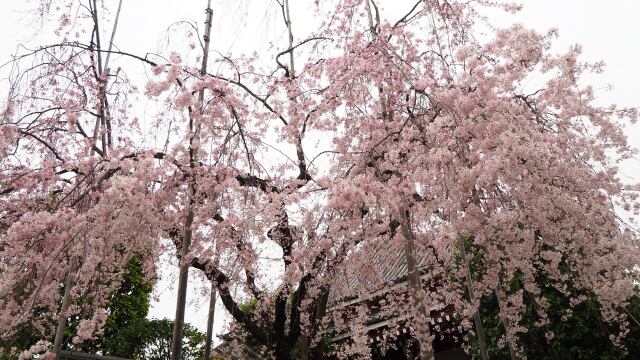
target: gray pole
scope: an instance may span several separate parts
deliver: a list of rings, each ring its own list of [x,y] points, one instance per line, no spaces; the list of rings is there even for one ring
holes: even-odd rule
[[[62,346],[66,324],[68,318],[66,313],[68,309],[70,301],[70,294],[71,290],[74,285],[73,278],[75,270],[75,259],[71,259],[71,263],[65,278],[63,301],[61,306],[60,315],[56,329],[55,338],[54,340],[53,351],[56,355],[56,359],[59,357]]]
[[[190,265],[186,260],[192,238],[192,229],[194,217],[195,180],[191,178],[188,188],[188,207],[189,207],[185,221],[185,226],[180,253],[181,252],[178,291],[171,349],[171,360],[181,360],[182,340],[183,336],[186,299],[188,280],[188,272]],[[201,72],[202,77],[206,74],[209,49],[212,18],[211,0],[208,0],[206,10],[205,33],[203,38],[204,44]],[[190,129],[192,132],[190,139],[190,167],[193,168],[197,165],[197,137],[199,136],[200,124],[195,123],[195,119],[192,113],[190,119]],[[204,89],[199,91],[198,97],[201,114],[204,110]]]
[[[401,207],[399,213],[400,226],[405,242],[404,251],[407,267],[408,282],[411,288],[413,295],[414,302],[418,309],[419,314],[422,318],[418,323],[417,336],[420,349],[419,356],[420,360],[434,360],[435,356],[432,342],[432,338],[429,327],[429,320],[430,312],[420,298],[420,293],[424,292],[415,256],[415,237],[412,230],[410,220],[407,209]]]
[[[217,294],[216,288],[214,283],[211,284],[211,289],[209,306],[207,326],[204,355],[204,360],[210,360],[211,356],[212,339],[213,333],[213,328],[215,313],[216,298]]]
[[[478,308],[474,314],[473,317],[477,335],[481,357],[482,360],[489,360],[488,350],[486,343],[486,337],[480,314],[480,300],[479,300]],[[473,285],[471,277],[469,261],[466,253],[464,240],[463,237],[460,241],[460,249],[462,257],[463,262],[465,267],[465,271],[466,285],[471,302],[475,302],[476,298],[472,286]]]

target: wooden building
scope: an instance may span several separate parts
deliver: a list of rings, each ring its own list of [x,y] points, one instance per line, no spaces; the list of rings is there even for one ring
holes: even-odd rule
[[[406,310],[413,305],[413,300],[409,297],[406,260],[401,246],[386,246],[375,250],[365,249],[355,256],[370,257],[369,263],[369,267],[362,274],[342,273],[340,277],[342,286],[336,286],[331,289],[327,311],[340,319],[341,324],[337,324],[328,332],[334,348],[347,348],[355,341],[365,341],[369,344],[372,359],[414,359],[418,348],[415,339],[414,323]],[[431,334],[435,337],[433,344],[437,360],[465,360],[470,358],[462,349],[463,330],[456,319],[455,310],[451,304],[440,301],[435,304],[430,304],[429,325]],[[437,261],[433,252],[428,249],[418,249],[416,257],[424,289],[436,292],[442,283],[442,275],[432,272],[430,265]],[[363,312],[367,321],[362,324]],[[405,304],[405,309],[397,304]]]

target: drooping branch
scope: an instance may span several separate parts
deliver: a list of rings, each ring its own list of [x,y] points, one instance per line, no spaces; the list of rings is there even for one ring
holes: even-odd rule
[[[27,136],[31,137],[43,145],[48,149],[51,151],[51,152],[55,157],[57,159],[63,163],[67,162],[66,161],[51,144],[34,134],[30,132],[22,130],[19,130],[20,133]]]
[[[295,49],[312,41],[331,40],[331,39],[326,37],[320,36],[316,36],[307,39],[278,53],[276,56],[276,61],[279,67],[284,69],[286,78],[291,78],[296,75],[290,71],[290,68],[281,63],[279,59],[282,56],[288,54],[292,54]]]
[[[196,258],[192,261],[191,266],[203,272],[209,280],[215,283],[220,297],[225,307],[231,316],[246,329],[249,333],[257,338],[262,344],[268,344],[270,336],[269,333],[259,326],[260,322],[256,319],[252,313],[245,313],[240,309],[238,305],[234,300],[229,290],[230,281],[227,275],[212,265],[211,261],[202,261]]]

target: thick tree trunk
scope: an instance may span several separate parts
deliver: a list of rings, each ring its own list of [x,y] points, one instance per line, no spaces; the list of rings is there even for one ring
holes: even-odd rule
[[[285,333],[286,309],[287,298],[280,298],[276,300],[276,320],[274,324],[274,331],[277,338],[275,346],[275,360],[288,360],[292,359],[292,346],[291,341]],[[289,49],[289,61],[290,65],[289,74],[291,80],[295,79],[295,66],[293,46],[293,38],[292,25],[289,8],[289,0],[284,0],[283,4],[284,8],[284,15],[288,33]],[[285,294],[278,294],[279,298]],[[285,259],[285,268],[287,265]],[[293,321],[293,319],[289,319],[289,321]],[[289,244],[285,246],[292,246]],[[292,306],[296,306],[294,303]],[[296,341],[297,339],[292,340]]]
[[[193,233],[193,224],[195,213],[194,205],[196,190],[195,178],[191,174],[191,178],[188,186],[187,201],[188,208],[184,228],[180,253],[180,269],[176,310],[171,348],[171,360],[181,360],[182,343],[186,302],[186,297],[188,281],[188,271],[191,264],[187,260],[190,245]],[[189,147],[190,157],[190,168],[193,169],[197,166],[197,155],[198,149],[197,145],[200,131],[200,126],[194,114],[190,114],[190,130],[191,134]],[[212,17],[211,0],[207,1],[203,55],[200,75],[204,76],[206,73],[209,49]],[[199,113],[204,113],[204,89],[199,91],[198,99]]]
[[[298,342],[299,346],[299,356],[300,360],[309,360],[311,357],[311,351],[310,346],[311,340],[309,336],[304,334],[302,335],[301,335]]]
[[[275,356],[275,360],[292,360],[292,351],[293,349],[291,344],[289,341],[282,339],[278,339],[276,343]]]
[[[326,313],[326,309],[328,300],[328,289],[323,288],[318,298],[315,302],[313,308],[313,315],[311,318],[311,329],[309,334],[301,334],[299,342],[299,348],[300,360],[320,360],[324,358],[324,345],[321,341],[314,344],[312,342],[317,333],[322,319]]]

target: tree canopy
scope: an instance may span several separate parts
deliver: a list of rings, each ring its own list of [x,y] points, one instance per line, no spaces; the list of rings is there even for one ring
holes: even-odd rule
[[[181,279],[189,268],[214,283],[225,309],[241,328],[279,360],[291,359],[296,348],[301,358],[323,358],[322,338],[329,324],[358,331],[369,318],[365,308],[350,324],[325,306],[330,293],[340,286],[343,273],[355,279],[360,294],[383,286],[383,276],[371,266],[381,257],[393,257],[404,248],[412,302],[391,301],[384,306],[403,313],[416,326],[422,359],[433,358],[428,308],[444,303],[454,305],[466,330],[472,330],[483,300],[496,296],[504,337],[513,357],[527,355],[521,340],[532,322],[542,327],[550,321],[553,307],[598,302],[599,319],[617,329],[607,337],[620,346],[632,325],[627,309],[638,280],[639,236],[621,214],[639,215],[638,190],[621,181],[617,163],[636,154],[624,136],[623,125],[638,118],[636,109],[597,106],[593,89],[581,80],[586,73],[602,71],[602,65],[582,62],[578,45],[561,54],[550,50],[557,32],[538,33],[519,24],[503,30],[487,26],[478,9],[492,6],[511,13],[519,7],[502,1],[421,0],[410,3],[401,18],[388,18],[380,0],[340,0],[328,7],[308,1],[318,28],[298,33],[294,24],[305,15],[291,11],[288,0],[275,1],[286,37],[264,53],[240,54],[205,50],[214,37],[182,22],[187,49],[170,43],[167,50],[154,55],[118,47],[115,37],[122,2],[87,0],[40,0],[42,20],[54,19],[57,41],[34,48],[20,48],[13,61],[10,92],[0,119],[0,228],[0,333],[10,335],[29,322],[43,339],[22,355],[50,352],[58,345],[50,343],[68,318],[77,318],[73,342],[82,345],[110,328],[107,309],[113,293],[123,286],[117,272],[137,254],[143,254],[142,272],[148,274],[167,257],[181,265]],[[443,278],[441,287],[422,289],[416,267],[414,248],[429,249],[430,276]],[[347,349],[336,349],[336,357],[370,353],[367,341],[356,341]],[[460,238],[471,238],[478,263],[460,254]],[[256,302],[256,311],[243,312],[240,303]],[[563,302],[550,302],[549,292],[563,294]],[[142,66],[149,76],[143,80],[132,75]],[[478,39],[479,27],[489,36]],[[144,111],[152,103],[157,111]]]

